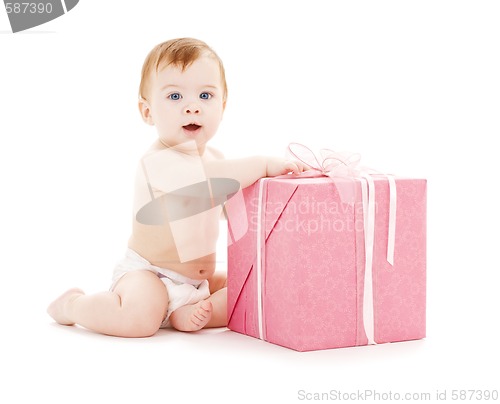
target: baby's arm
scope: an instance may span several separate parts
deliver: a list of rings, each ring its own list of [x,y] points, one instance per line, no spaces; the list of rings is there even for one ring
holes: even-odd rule
[[[261,178],[266,177],[273,177],[291,172],[298,174],[308,167],[297,161],[287,160],[279,158],[269,157],[257,156],[247,158],[227,160],[218,160],[205,163],[205,171],[208,178],[232,178],[238,181],[243,189]]]

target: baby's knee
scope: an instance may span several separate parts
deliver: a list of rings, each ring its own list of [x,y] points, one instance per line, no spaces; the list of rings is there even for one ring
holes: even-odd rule
[[[131,337],[145,337],[150,336],[156,333],[160,327],[167,314],[168,306],[168,295],[164,284],[160,281],[156,275],[144,271],[142,274],[138,272],[127,275],[128,279],[121,285],[119,292],[122,304],[122,321],[125,325],[125,333]]]
[[[127,334],[131,337],[148,337],[154,335],[159,329],[166,315],[166,310],[163,310],[161,307],[149,305],[144,306],[136,309],[127,316],[128,317]]]

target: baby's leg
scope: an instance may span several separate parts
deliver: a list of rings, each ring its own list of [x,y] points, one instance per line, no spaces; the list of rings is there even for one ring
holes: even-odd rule
[[[227,273],[223,272],[216,272],[209,280],[210,291],[211,295],[207,300],[211,302],[213,307],[213,313],[211,318],[205,327],[223,327],[227,326]]]
[[[154,273],[145,270],[128,273],[121,278],[112,292],[104,292],[86,296],[80,289],[72,289],[62,295],[51,304],[47,311],[57,322],[68,325],[76,323],[99,333],[123,337],[144,337],[153,335],[159,328],[167,312],[168,306],[168,296],[165,286]]]
[[[217,327],[223,327],[227,326],[227,287],[223,287],[225,288],[220,289],[211,295],[207,300],[211,302],[213,307],[213,311],[210,320],[204,328]]]

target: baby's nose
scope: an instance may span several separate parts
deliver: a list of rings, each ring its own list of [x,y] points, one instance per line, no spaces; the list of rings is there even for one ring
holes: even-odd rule
[[[200,113],[200,109],[198,105],[195,103],[189,103],[189,104],[185,106],[184,111],[185,114],[198,114]]]

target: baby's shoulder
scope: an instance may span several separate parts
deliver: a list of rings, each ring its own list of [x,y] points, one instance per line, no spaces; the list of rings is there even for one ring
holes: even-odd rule
[[[207,146],[206,151],[207,157],[214,159],[220,160],[225,158],[223,152],[211,146]]]
[[[142,163],[147,162],[145,163],[151,164],[160,163],[161,165],[170,164],[174,164],[178,162],[186,160],[186,155],[182,153],[174,147],[168,147],[164,145],[160,142],[156,140],[150,147],[143,155],[141,159]]]

